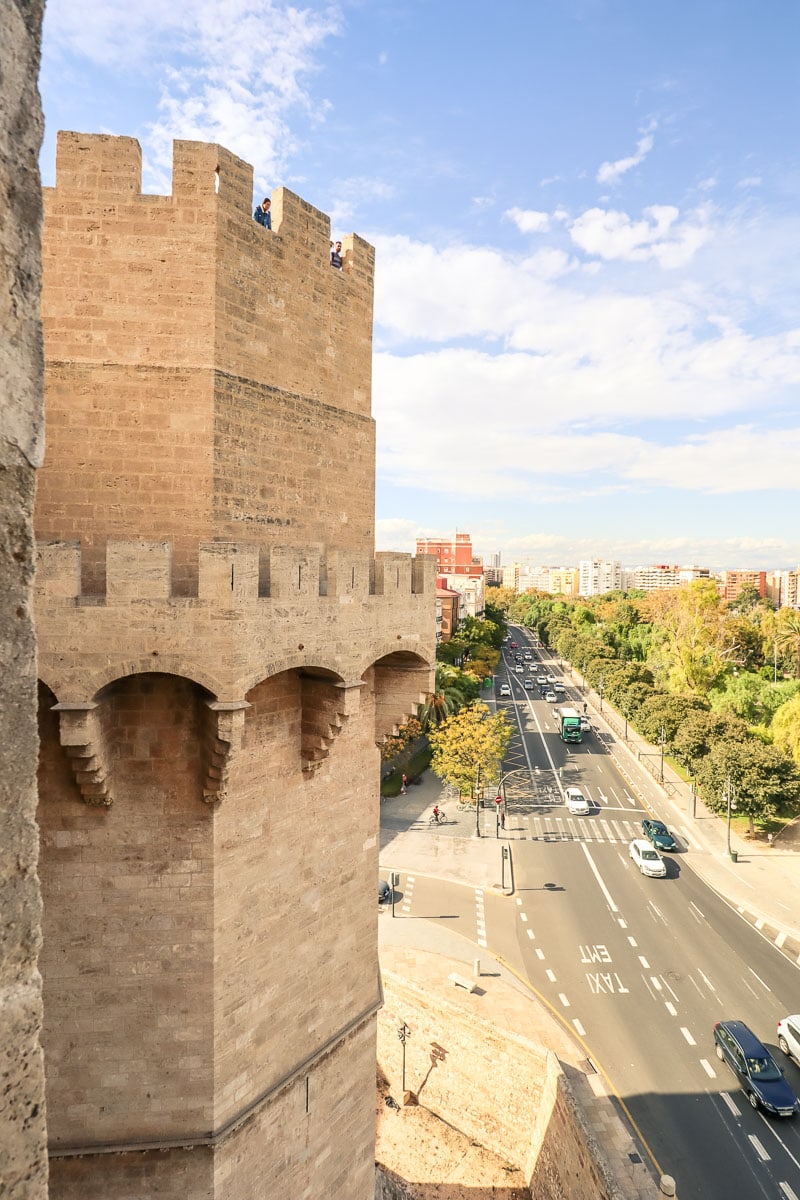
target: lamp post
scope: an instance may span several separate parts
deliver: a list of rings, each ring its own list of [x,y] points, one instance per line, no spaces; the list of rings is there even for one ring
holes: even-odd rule
[[[727,805],[727,852],[729,857],[733,857],[731,846],[731,825],[732,809],[736,808],[734,793],[734,788],[731,776],[729,774],[726,779],[725,790]]]
[[[661,755],[660,760],[660,782],[663,786],[664,780],[664,756],[666,741],[666,731],[663,722],[660,730],[659,743]]]
[[[479,839],[481,836],[480,825],[480,781],[481,771],[480,764],[478,764],[476,772],[476,786],[475,790],[476,802],[476,835]]]
[[[599,710],[602,714],[603,708],[604,677],[602,677],[598,680],[597,688],[599,699]]]
[[[402,1045],[402,1090],[405,1096],[406,1086],[406,1044],[411,1032],[408,1026],[403,1022],[397,1031],[397,1035]]]
[[[582,694],[585,694],[586,688],[585,671],[586,663],[584,659],[581,664],[581,671],[582,683],[581,690]]]
[[[622,709],[625,725],[624,735],[624,739],[627,743],[628,725],[628,708],[626,703]]]

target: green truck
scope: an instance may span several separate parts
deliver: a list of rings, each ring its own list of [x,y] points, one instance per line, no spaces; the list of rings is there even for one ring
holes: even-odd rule
[[[580,715],[576,709],[570,706],[564,706],[557,709],[558,730],[562,741],[566,743],[580,743],[582,739],[581,720]]]

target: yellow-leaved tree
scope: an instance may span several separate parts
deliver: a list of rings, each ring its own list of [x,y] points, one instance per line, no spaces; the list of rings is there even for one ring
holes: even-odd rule
[[[431,768],[440,778],[458,789],[459,795],[473,795],[478,779],[485,783],[495,783],[500,777],[502,761],[512,733],[511,727],[504,713],[492,713],[485,704],[475,702],[451,716],[429,735],[432,751]]]

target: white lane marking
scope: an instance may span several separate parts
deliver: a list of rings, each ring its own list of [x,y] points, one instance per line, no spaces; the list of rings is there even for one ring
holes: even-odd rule
[[[624,919],[620,917],[618,920],[618,923],[621,929],[627,929],[627,923]]]
[[[768,986],[764,981],[753,969],[749,967],[748,969],[750,972],[758,981],[766,991],[770,990]]]
[[[638,948],[638,944],[635,938],[629,935],[628,940],[631,947]]]
[[[536,949],[536,953],[537,957],[541,960],[544,960],[545,956],[545,954],[543,950],[539,948]]]
[[[559,999],[563,1007],[570,1007],[570,1003],[568,999],[564,993],[559,993]]]
[[[706,921],[703,913],[695,903],[690,901],[689,908],[691,915],[695,917],[699,922],[699,920]]]
[[[770,1160],[770,1156],[758,1138],[754,1135],[750,1134],[748,1138],[762,1162],[766,1162]]]
[[[670,985],[668,981],[662,978],[664,985],[672,996],[675,1001],[678,1002],[678,996]]]
[[[590,853],[585,844],[581,844],[581,848],[586,858],[600,888],[603,893],[610,908],[613,913],[618,913],[619,911],[599,873]]]
[[[572,1022],[574,1027],[576,1031],[581,1037],[585,1037],[585,1030],[581,1023],[577,1018],[573,1018]]]
[[[728,1093],[722,1092],[720,1096],[732,1114],[737,1118],[741,1117],[741,1111]]]
[[[601,803],[607,805],[608,803],[608,797],[601,791],[597,794],[599,795],[599,799]]]
[[[519,916],[520,916],[521,921],[522,921],[527,923],[528,919],[526,914],[524,912],[520,912]]]
[[[693,1037],[690,1031],[685,1027],[680,1027],[680,1030],[685,1039],[690,1046],[695,1046],[696,1042]]]
[[[656,991],[661,992],[662,988],[661,982],[659,978],[655,976],[651,976],[650,981]],[[646,966],[648,964],[643,964]]]
[[[550,969],[546,969],[546,975],[549,981],[552,983],[556,982],[556,974]]]
[[[630,804],[634,809],[637,805],[636,800],[626,792],[624,794],[626,799]]]
[[[639,961],[643,969],[648,970],[650,969],[649,964],[647,960],[644,956],[640,955],[639,957]]]
[[[700,1062],[701,1065],[707,1074],[711,1078],[716,1078],[716,1072],[711,1064],[705,1059],[701,1059]]]
[[[756,990],[749,982],[746,978],[742,978],[741,982],[743,983],[745,987],[749,990],[754,997],[758,997],[758,994]]]
[[[699,995],[704,999],[706,999],[703,992],[692,975],[689,973],[688,978],[692,983],[695,987]]]
[[[702,970],[699,967],[697,970],[699,975],[703,980],[711,992],[716,993],[716,989],[710,980]]]
[[[669,1014],[674,1017],[677,1016],[677,1010],[674,1005],[670,1002],[666,1000],[665,1006]]]
[[[521,897],[516,897],[516,902],[518,906],[521,906],[522,902],[523,902]]]
[[[779,1187],[781,1191],[786,1198],[786,1200],[798,1200],[798,1197],[788,1183],[783,1182],[779,1182]]]
[[[535,935],[532,929],[528,928],[526,932],[527,932],[527,936],[532,940],[534,939]]]

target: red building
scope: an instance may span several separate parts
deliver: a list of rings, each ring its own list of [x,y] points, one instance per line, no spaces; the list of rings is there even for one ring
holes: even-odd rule
[[[467,533],[456,533],[454,541],[439,537],[429,538],[416,538],[416,555],[432,555],[436,557],[439,569],[444,575],[463,575],[479,579],[483,574],[483,561],[473,555],[471,535]]]
[[[759,595],[762,599],[767,593],[766,571],[730,570],[721,572],[719,588],[722,599],[727,602],[734,600],[738,597],[743,587],[747,585],[753,585],[757,590]]]

